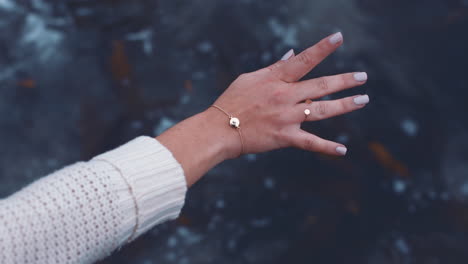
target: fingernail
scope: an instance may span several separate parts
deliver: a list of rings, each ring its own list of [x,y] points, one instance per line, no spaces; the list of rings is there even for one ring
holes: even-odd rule
[[[368,77],[367,73],[365,72],[361,72],[359,73],[355,73],[354,75],[354,79],[359,82],[362,82],[367,81]]]
[[[369,101],[369,96],[367,95],[360,95],[362,96],[358,96],[353,99],[354,103],[357,105],[363,105],[369,103],[370,99]]]
[[[329,42],[334,45],[337,44],[343,40],[343,36],[341,32],[337,32],[339,33],[336,33],[332,36],[330,37]]]
[[[346,155],[347,149],[348,148],[340,146],[336,148],[336,152],[342,155]]]
[[[294,54],[294,50],[292,49],[290,50],[284,55],[282,55],[284,56],[280,59],[284,61],[290,59]]]

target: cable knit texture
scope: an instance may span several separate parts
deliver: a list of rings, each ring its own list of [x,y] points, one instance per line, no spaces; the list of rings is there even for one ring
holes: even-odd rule
[[[141,136],[118,148],[100,155],[87,162],[78,162],[53,173],[33,183],[7,198],[0,200],[0,264],[16,263],[92,263],[109,255],[112,251],[139,236],[157,224],[177,217],[184,203],[187,188],[182,168],[170,152],[154,138]]]

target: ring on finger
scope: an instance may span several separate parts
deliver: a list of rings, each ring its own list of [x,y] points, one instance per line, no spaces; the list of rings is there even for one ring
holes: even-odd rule
[[[308,117],[311,113],[310,109],[305,109],[304,112],[305,116],[305,120],[307,120]]]

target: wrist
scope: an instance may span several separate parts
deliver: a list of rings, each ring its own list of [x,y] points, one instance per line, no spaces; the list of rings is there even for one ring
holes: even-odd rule
[[[180,164],[184,171],[188,187],[197,181],[209,170],[225,160],[237,157],[241,150],[240,139],[237,131],[229,126],[228,122],[229,120],[226,115],[210,107],[210,108],[179,123],[155,138],[168,149],[169,149],[175,158]]]
[[[229,125],[229,117],[223,113],[219,110],[212,107],[209,107],[204,111],[200,114],[206,123],[206,128],[210,131],[210,135],[215,144],[219,144],[219,154],[224,160],[238,158],[242,150],[241,139],[239,134],[236,130]]]

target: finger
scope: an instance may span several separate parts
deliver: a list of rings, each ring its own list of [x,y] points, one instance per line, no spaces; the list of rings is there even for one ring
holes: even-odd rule
[[[323,139],[317,136],[300,129],[298,132],[290,136],[290,142],[292,146],[305,150],[314,152],[318,152],[331,155],[339,155],[343,156],[346,155],[347,149],[344,145],[331,141]]]
[[[307,49],[298,55],[292,58],[285,63],[280,69],[276,69],[276,73],[280,79],[286,82],[294,82],[299,80],[309,72],[329,55],[335,51],[343,42],[343,37],[341,33],[337,33],[324,39],[317,44]]]
[[[350,73],[324,77],[308,80],[292,84],[295,88],[296,94],[295,98],[296,102],[300,102],[310,98],[311,99],[319,98],[330,94],[365,84],[368,78],[367,73],[363,72],[359,72],[355,73]]]
[[[336,100],[322,101],[315,101],[310,104],[302,103],[295,106],[293,110],[296,117],[295,121],[299,122],[310,121],[314,121],[321,120],[329,118],[351,112],[362,108],[369,103],[369,95],[357,95]],[[306,110],[310,111],[310,115],[306,115]]]

